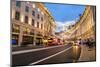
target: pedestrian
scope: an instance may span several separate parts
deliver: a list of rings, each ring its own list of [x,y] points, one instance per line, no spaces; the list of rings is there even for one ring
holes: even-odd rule
[[[81,45],[81,39],[78,39],[77,42],[78,45]]]
[[[91,47],[91,42],[89,38],[87,41],[87,44],[90,49]]]

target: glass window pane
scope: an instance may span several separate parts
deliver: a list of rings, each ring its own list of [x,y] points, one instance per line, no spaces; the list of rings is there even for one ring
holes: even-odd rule
[[[29,24],[28,23],[28,16],[25,16],[25,23]]]
[[[20,19],[20,12],[17,12],[16,10],[15,19],[18,20]]]
[[[20,1],[16,1],[16,6],[19,7],[21,6],[21,2]]]
[[[29,8],[30,7],[26,6],[25,11],[28,12],[29,12]]]
[[[35,11],[32,11],[32,15],[35,16]]]
[[[34,27],[34,20],[32,18],[32,24]]]

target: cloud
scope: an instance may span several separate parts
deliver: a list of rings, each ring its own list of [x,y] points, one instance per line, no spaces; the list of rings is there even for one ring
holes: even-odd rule
[[[70,21],[67,21],[63,22],[55,21],[57,25],[57,31],[56,29],[57,32],[62,31],[64,26],[67,26],[75,24],[77,22],[74,20]]]
[[[60,22],[56,21],[57,26],[68,26],[74,24],[75,24],[75,20],[70,21]]]

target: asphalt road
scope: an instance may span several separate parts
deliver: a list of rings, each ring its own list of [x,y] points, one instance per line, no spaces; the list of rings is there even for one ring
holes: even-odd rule
[[[33,49],[29,49],[25,50],[26,49],[18,51],[13,51],[12,54],[12,65],[15,66],[22,66],[26,65],[24,66],[29,65],[38,65],[42,64],[40,65],[45,64],[49,64],[64,63],[73,62],[73,49],[72,45],[62,45],[58,46],[53,46],[42,48]]]

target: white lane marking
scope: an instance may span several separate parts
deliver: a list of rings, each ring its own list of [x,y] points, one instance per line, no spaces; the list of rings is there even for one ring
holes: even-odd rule
[[[46,60],[58,55],[72,48],[72,46],[68,48],[55,54],[49,56],[45,58],[39,60],[35,62],[29,64],[29,65],[33,65]]]
[[[47,49],[54,48],[62,46],[66,46],[64,45],[60,45],[58,46],[54,46],[41,48],[36,49],[32,49],[26,50],[16,51],[12,52],[12,55],[20,54],[25,53],[37,51],[43,50]]]

